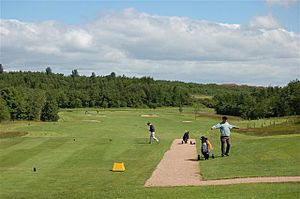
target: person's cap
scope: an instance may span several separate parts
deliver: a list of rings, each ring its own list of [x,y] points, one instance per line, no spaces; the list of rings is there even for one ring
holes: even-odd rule
[[[201,136],[201,140],[206,139],[204,136]]]
[[[228,118],[225,116],[222,117],[223,120],[227,120]]]
[[[150,125],[150,122],[147,122],[147,125]]]

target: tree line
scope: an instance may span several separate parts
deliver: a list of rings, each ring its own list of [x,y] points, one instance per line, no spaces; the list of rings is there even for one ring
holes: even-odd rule
[[[89,76],[80,75],[76,69],[72,70],[70,75],[59,74],[53,73],[49,66],[44,72],[17,71],[19,72],[5,72],[0,63],[0,121],[7,120],[29,120],[58,121],[58,108],[75,108],[88,107],[111,108],[127,107],[142,108],[170,107],[177,107],[190,106],[199,103],[212,108],[215,108],[218,113],[232,115],[237,115],[247,118],[266,117],[276,115],[300,114],[293,109],[287,110],[290,105],[288,102],[295,100],[291,96],[283,98],[286,88],[260,88],[247,86],[207,84],[187,83],[176,81],[155,80],[150,77],[143,77],[139,78],[135,77],[117,76],[113,71],[110,75],[98,76],[94,73]],[[275,108],[274,102],[274,97],[288,103],[281,108]],[[192,96],[198,94],[202,95],[215,96],[213,99],[199,99],[195,100]],[[258,102],[261,103],[260,107],[270,107],[261,110],[256,106]],[[289,89],[294,84],[298,85],[299,81],[289,83]],[[264,100],[258,101],[262,98],[267,98],[268,95],[268,103]],[[268,109],[272,109],[272,114]],[[275,109],[277,112],[273,113]]]
[[[251,92],[235,93],[225,93],[216,95],[213,100],[215,109],[218,114],[224,114],[229,115],[240,116],[245,119],[256,119],[270,117],[274,117],[292,115],[300,115],[300,80],[293,80],[286,86],[282,88],[280,87],[270,87],[256,90]]]
[[[89,77],[79,75],[77,70],[73,70],[71,75],[67,76],[52,73],[51,69],[47,68],[45,72],[8,72],[0,71],[0,121],[7,120],[33,120],[54,121],[58,120],[58,108],[74,108],[89,107],[112,108],[125,107],[154,108],[164,106],[170,106],[191,105],[191,98],[188,89],[181,85],[164,82],[158,82],[149,77],[135,78],[131,78],[123,76],[117,76],[113,71],[110,75],[104,76],[96,76],[94,73]]]

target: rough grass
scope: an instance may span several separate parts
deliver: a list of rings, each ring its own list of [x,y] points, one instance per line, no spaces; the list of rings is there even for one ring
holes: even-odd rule
[[[212,112],[199,112],[196,114],[198,119],[199,116],[201,120],[201,117],[210,118],[212,119],[221,120],[221,117],[222,119],[223,115],[216,114]],[[228,120],[233,121],[237,121],[242,120],[238,117],[234,116],[227,116],[228,118]]]
[[[181,138],[185,130],[190,130],[190,136],[199,140],[200,135],[207,135],[212,141],[215,147],[215,153],[218,154],[219,144],[219,132],[207,130],[219,120],[205,117],[194,119],[194,114],[184,111],[180,114],[177,108],[152,110],[147,109],[127,109],[101,110],[101,114],[95,109],[89,109],[90,114],[85,114],[85,109],[68,110],[60,112],[61,120],[56,123],[49,123],[35,122],[30,125],[23,122],[13,122],[8,124],[0,125],[0,131],[29,132],[25,137],[13,137],[0,140],[0,198],[131,198],[247,198],[298,198],[300,193],[299,183],[258,184],[222,186],[198,187],[147,188],[143,186],[154,170],[174,138]],[[200,161],[201,171],[205,178],[224,178],[244,176],[275,175],[298,175],[299,158],[298,135],[259,137],[233,133],[232,140],[233,146],[231,156],[225,159],[218,158],[214,160]],[[160,144],[148,144],[148,128],[145,124],[149,121],[155,124],[157,131],[157,137],[161,140]],[[110,171],[114,162],[125,162],[126,172],[115,173]],[[156,115],[159,117],[149,118],[141,117],[141,115]],[[91,122],[87,120],[95,120],[100,122]],[[181,121],[192,121],[187,123]],[[33,172],[34,167],[37,171]]]
[[[268,136],[277,135],[296,134],[300,134],[300,122],[296,122],[298,123],[282,123],[275,125],[265,127],[261,128],[249,128],[236,130],[237,132],[248,135],[259,136]]]
[[[23,136],[29,133],[27,132],[13,131],[11,132],[0,132],[0,139],[9,138]]]

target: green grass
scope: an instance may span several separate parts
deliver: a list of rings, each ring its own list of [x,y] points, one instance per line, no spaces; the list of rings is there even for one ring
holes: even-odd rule
[[[286,123],[281,123],[260,128],[251,128],[239,129],[238,132],[244,134],[248,135],[261,136],[277,135],[296,134],[300,134],[300,122],[292,123],[288,123],[284,122]]]
[[[213,143],[215,154],[219,155],[219,132],[207,130],[219,120],[213,118],[205,117],[194,119],[194,113],[185,110],[180,114],[177,107],[153,110],[145,109],[116,109],[102,110],[97,114],[96,109],[90,109],[87,115],[84,109],[65,110],[60,113],[61,118],[58,123],[24,122],[15,122],[0,124],[0,132],[28,132],[28,134],[20,137],[8,137],[0,140],[0,198],[156,198],[273,198],[299,198],[299,183],[281,183],[249,184],[225,186],[154,188],[144,188],[143,185],[150,176],[174,138],[181,138],[184,130],[189,130],[191,137],[198,139],[200,135],[207,135]],[[211,179],[254,176],[299,175],[299,134],[294,135],[259,137],[233,133],[232,140],[232,152],[230,157],[199,162],[201,167],[201,173],[205,179]],[[149,121],[153,122],[157,130],[157,137],[161,140],[161,144],[148,145],[148,128],[145,124]],[[126,171],[122,173],[111,173],[113,162],[125,162]],[[141,115],[156,115],[159,117],[141,117]],[[33,167],[37,168],[37,172],[33,172]],[[247,195],[242,195],[245,191]]]
[[[285,176],[300,175],[299,164],[300,166],[300,160],[299,156],[300,152],[299,143],[300,139],[300,135],[288,136],[274,136],[259,138],[249,138],[234,134],[231,138],[232,147],[231,150],[230,157],[219,157],[210,161],[201,161],[201,172],[205,180],[206,179],[235,178],[238,177],[263,176]],[[215,140],[216,145],[214,151],[219,155],[219,142]]]
[[[290,117],[278,117],[268,118],[253,120],[241,120],[238,118],[236,122],[240,127],[249,128],[258,128],[256,129],[267,127],[271,127],[282,124],[285,126],[286,126],[288,122],[289,125],[299,121],[299,115],[298,117],[292,116],[288,116]]]

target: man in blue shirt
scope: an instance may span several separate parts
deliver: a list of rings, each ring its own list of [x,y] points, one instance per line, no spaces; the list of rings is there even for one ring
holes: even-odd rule
[[[221,122],[217,124],[210,128],[213,130],[214,129],[220,129],[220,136],[221,146],[221,150],[222,158],[224,155],[229,156],[230,144],[230,129],[234,128],[236,129],[240,128],[239,127],[232,125],[231,125],[227,122],[228,118],[226,116],[222,117],[222,122]],[[225,149],[225,142],[226,144],[226,152]]]
[[[159,143],[159,141],[155,136],[155,129],[154,125],[149,122],[146,124],[149,126],[150,136],[149,144],[150,144],[152,143],[152,139],[156,140],[157,143]]]

